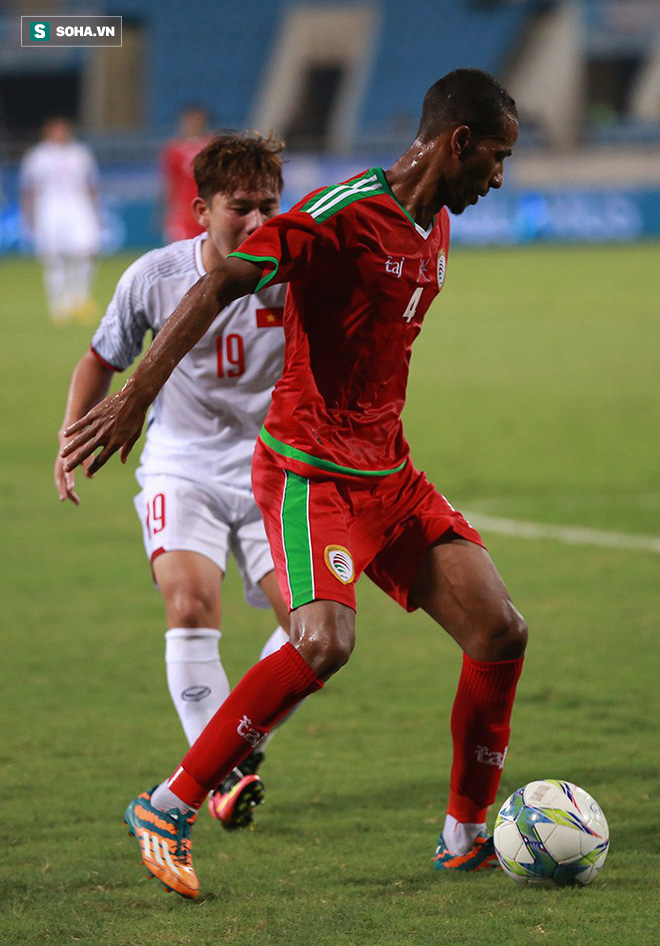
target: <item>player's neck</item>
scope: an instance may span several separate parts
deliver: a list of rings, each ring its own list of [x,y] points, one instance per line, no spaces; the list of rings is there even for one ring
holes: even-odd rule
[[[384,173],[395,197],[418,225],[425,229],[429,226],[433,218],[442,207],[442,201],[438,198],[439,158],[437,142],[426,143],[415,140],[408,150]]]

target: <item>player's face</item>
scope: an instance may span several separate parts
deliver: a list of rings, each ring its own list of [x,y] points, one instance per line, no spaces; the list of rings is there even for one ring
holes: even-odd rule
[[[183,114],[180,124],[180,133],[183,137],[192,138],[201,137],[206,133],[207,127],[207,118],[205,113],[201,110],[191,109]]]
[[[44,127],[44,137],[48,140],[60,144],[66,144],[72,139],[73,131],[71,123],[64,119],[57,118],[49,121]]]
[[[443,182],[444,202],[450,211],[455,214],[462,213],[467,206],[476,204],[480,197],[485,197],[490,189],[499,189],[503,183],[503,166],[505,158],[510,156],[518,136],[518,122],[511,116],[503,116],[501,132],[491,137],[477,139],[472,137],[454,155],[454,173],[447,176]]]
[[[280,212],[280,195],[275,189],[266,188],[255,190],[247,190],[239,189],[230,193],[216,193],[210,202],[200,201],[204,206],[205,210],[199,219],[201,224],[208,229],[209,237],[215,248],[223,257],[237,249],[240,244],[266,220]]]

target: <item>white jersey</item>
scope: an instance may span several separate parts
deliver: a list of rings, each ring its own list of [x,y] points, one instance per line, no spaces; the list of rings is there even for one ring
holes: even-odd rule
[[[60,143],[45,141],[28,150],[21,164],[20,175],[21,191],[30,191],[34,204],[34,233],[37,250],[46,255],[70,254],[91,255],[98,249],[99,227],[93,196],[98,182],[98,170],[93,154],[87,146],[79,142]]]
[[[147,437],[138,474],[170,474],[203,483],[208,481],[251,492],[250,469],[255,442],[270,404],[272,388],[281,375],[285,335],[281,326],[286,286],[277,285],[238,299],[223,309],[201,340],[179,363],[155,400],[147,423]],[[156,335],[188,290],[205,273],[200,252],[205,235],[151,251],[134,262],[122,276],[107,311],[92,341],[92,350],[105,362],[120,372],[129,367],[141,351],[144,336],[150,329]]]

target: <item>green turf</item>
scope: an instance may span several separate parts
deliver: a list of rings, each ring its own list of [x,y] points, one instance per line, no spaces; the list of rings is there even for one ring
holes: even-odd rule
[[[139,867],[137,847],[121,824],[123,808],[133,795],[168,774],[186,748],[163,681],[162,603],[151,587],[132,504],[133,478],[116,460],[91,483],[81,482],[82,507],[60,506],[50,476],[70,369],[88,344],[91,329],[51,327],[44,312],[39,270],[31,260],[0,260],[3,372],[0,380],[4,638],[0,675],[2,710],[1,776],[0,943],[128,946],[244,944],[390,946],[440,944],[655,944],[658,876],[658,555],[485,534],[489,547],[532,631],[500,797],[536,777],[564,777],[582,785],[600,801],[610,821],[613,846],[601,876],[586,890],[521,890],[503,876],[443,877],[429,869],[449,780],[448,721],[460,658],[454,645],[422,615],[407,616],[365,580],[359,586],[358,644],[351,662],[276,738],[263,771],[269,793],[254,832],[225,836],[202,814],[194,836],[203,896],[194,904],[166,894]],[[514,519],[658,536],[660,529],[657,279],[660,246],[454,252],[446,286],[415,348],[406,425],[414,456],[458,507]],[[234,680],[251,664],[273,624],[269,614],[246,609],[234,571],[226,580],[224,661]],[[128,256],[103,262],[96,295],[105,304]]]

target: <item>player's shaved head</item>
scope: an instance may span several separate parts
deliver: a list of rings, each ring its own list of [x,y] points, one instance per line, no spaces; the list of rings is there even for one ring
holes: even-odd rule
[[[271,189],[280,194],[283,188],[282,161],[280,154],[285,146],[282,140],[253,133],[242,135],[217,135],[193,160],[193,170],[200,197],[208,201],[217,193],[231,194],[237,190],[250,190]]]
[[[503,118],[507,116],[517,120],[517,110],[515,101],[493,76],[479,69],[465,68],[452,71],[433,84],[425,95],[420,123],[417,135],[418,139],[425,142],[431,141],[448,128],[467,125],[478,139],[498,133],[502,127]]]

